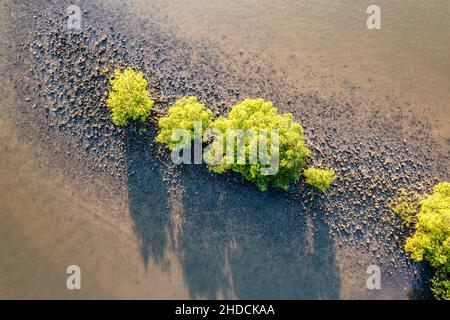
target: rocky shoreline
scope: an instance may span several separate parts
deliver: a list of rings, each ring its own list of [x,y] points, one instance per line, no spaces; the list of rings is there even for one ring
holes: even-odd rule
[[[375,105],[369,101],[345,101],[341,96],[326,100],[315,93],[301,92],[268,65],[261,64],[256,55],[245,61],[237,60],[222,53],[216,45],[209,43],[189,43],[160,28],[157,23],[136,17],[124,7],[121,11],[111,11],[103,1],[83,3],[83,27],[81,31],[70,31],[65,28],[65,5],[58,1],[31,1],[26,4],[13,1],[11,39],[16,45],[11,51],[11,77],[24,104],[19,109],[25,139],[35,141],[48,151],[48,158],[66,168],[68,178],[89,181],[101,180],[111,188],[99,192],[99,197],[123,198],[133,220],[144,263],[151,259],[164,264],[166,247],[174,248],[182,262],[184,277],[192,297],[204,296],[213,298],[230,292],[229,272],[234,280],[233,292],[239,298],[338,298],[340,287],[339,272],[335,262],[335,247],[350,247],[367,252],[386,273],[387,278],[409,286],[414,295],[428,296],[420,279],[426,268],[409,260],[401,251],[407,231],[386,205],[402,187],[425,193],[440,179],[448,179],[447,158],[439,154],[439,146],[433,139],[427,119],[417,119],[395,104]],[[167,151],[154,141],[156,127],[151,123],[149,134],[142,136],[129,130],[115,127],[110,120],[104,101],[109,79],[114,69],[133,65],[147,76],[152,91],[158,98],[158,108],[165,109],[182,95],[195,95],[218,115],[225,115],[234,103],[246,97],[262,97],[273,102],[281,112],[291,112],[304,127],[306,142],[313,152],[313,163],[335,168],[338,178],[328,194],[322,194],[299,180],[288,192],[273,190],[263,193],[240,177],[232,175],[213,175],[203,166],[171,166]],[[291,288],[286,288],[293,277],[299,282]],[[230,271],[222,270],[223,265],[229,265]],[[304,250],[312,243],[314,250]]]

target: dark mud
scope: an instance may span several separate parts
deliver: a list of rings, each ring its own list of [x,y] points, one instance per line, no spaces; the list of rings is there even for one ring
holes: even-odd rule
[[[10,75],[23,102],[19,109],[23,138],[43,146],[49,160],[64,166],[68,178],[85,183],[103,181],[110,188],[98,190],[98,197],[128,200],[129,213],[134,223],[134,230],[141,243],[141,252],[144,264],[151,260],[163,265],[167,263],[165,255],[168,248],[176,252],[191,297],[284,298],[340,298],[342,268],[336,265],[336,250],[344,247],[361,251],[383,270],[386,282],[399,283],[397,298],[410,294],[426,297],[428,293],[420,279],[426,279],[426,268],[409,260],[401,251],[407,231],[386,205],[402,187],[426,193],[437,180],[448,179],[448,160],[430,134],[432,126],[425,119],[413,118],[391,98],[384,106],[357,99],[345,100],[339,97],[324,100],[315,92],[300,92],[293,83],[285,82],[284,76],[259,59],[257,53],[242,53],[243,59],[237,60],[225,54],[214,44],[182,41],[156,23],[139,19],[129,12],[124,4],[120,11],[111,11],[102,1],[82,3],[84,21],[82,31],[66,30],[64,9],[71,3],[64,1],[31,1],[27,4],[13,0],[10,36],[12,41]],[[246,97],[262,97],[273,102],[283,112],[291,112],[304,127],[307,144],[313,152],[313,164],[336,168],[338,179],[328,193],[323,194],[300,181],[294,183],[288,192],[273,190],[263,193],[237,175],[212,175],[202,166],[171,166],[168,153],[163,146],[154,143],[155,124],[149,123],[149,133],[142,135],[113,126],[104,103],[110,77],[114,69],[134,65],[146,75],[152,91],[159,99],[158,108],[165,109],[181,95],[196,95],[219,115],[225,115],[234,103]],[[344,267],[366,269],[362,262],[350,259]]]

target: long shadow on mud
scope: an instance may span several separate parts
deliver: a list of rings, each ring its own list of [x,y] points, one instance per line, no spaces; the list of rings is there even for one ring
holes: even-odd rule
[[[182,218],[180,232],[175,235],[173,221],[168,204],[168,189],[162,178],[162,167],[153,150],[141,138],[128,134],[126,153],[128,168],[129,211],[134,221],[136,234],[141,241],[141,251],[145,265],[149,259],[161,264],[165,263],[164,250],[173,250],[181,264],[185,282],[191,298],[197,298],[284,299],[321,298],[328,299],[339,298],[340,282],[332,243],[327,227],[322,223],[313,219],[307,224],[307,217],[313,212],[302,212],[300,204],[289,200],[283,193],[270,192],[262,193],[247,183],[235,183],[223,176],[212,175],[201,165],[184,165],[178,182],[184,193],[177,201],[177,206]],[[309,203],[310,208],[315,208],[314,203]]]
[[[140,242],[142,258],[146,267],[150,258],[154,259],[157,263],[164,263],[164,252],[171,241],[168,236],[172,234],[172,225],[170,219],[170,213],[167,198],[167,187],[162,178],[162,169],[159,161],[156,157],[157,151],[151,144],[155,136],[144,137],[129,130],[126,131],[126,142],[125,159],[127,168],[129,212],[134,222],[134,229]]]

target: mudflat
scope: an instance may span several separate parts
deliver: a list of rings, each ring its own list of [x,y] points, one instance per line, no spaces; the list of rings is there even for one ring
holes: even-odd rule
[[[313,90],[305,90],[257,54],[245,55],[245,59],[231,56],[215,42],[187,40],[163,26],[163,22],[147,19],[124,5],[112,6],[106,0],[83,4],[83,27],[80,31],[67,30],[64,2],[35,0],[27,3],[3,2],[2,49],[2,95],[9,104],[2,110],[1,135],[1,194],[0,271],[0,297],[170,298],[315,299],[356,298],[403,299],[413,296],[427,297],[429,293],[422,282],[428,275],[426,267],[413,262],[401,252],[407,231],[399,219],[388,207],[388,203],[402,187],[425,193],[439,180],[449,179],[448,156],[433,133],[433,124],[426,114],[419,118],[413,108],[388,97],[381,103],[356,93],[324,96]],[[134,66],[146,74],[151,90],[158,98],[158,108],[165,109],[182,95],[195,95],[218,115],[226,115],[233,104],[247,97],[262,97],[273,102],[280,112],[291,112],[304,129],[306,143],[313,153],[314,163],[335,169],[339,179],[326,195],[298,180],[288,191],[271,189],[265,193],[235,174],[213,175],[204,166],[171,164],[169,151],[154,141],[157,127],[144,134],[113,126],[105,104],[108,82],[115,68]],[[83,275],[82,290],[74,293],[65,289],[65,268],[72,263],[80,265]],[[366,270],[369,265],[379,265],[383,271],[383,290],[367,291]]]

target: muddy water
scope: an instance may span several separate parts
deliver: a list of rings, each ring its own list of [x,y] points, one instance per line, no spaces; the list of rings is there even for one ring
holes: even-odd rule
[[[92,185],[83,185],[84,192],[80,192],[80,185],[74,186],[59,167],[44,165],[39,159],[40,151],[16,136],[13,119],[4,107],[1,111],[0,130],[0,224],[0,298],[19,299],[140,298],[157,298],[166,299],[187,297],[180,272],[174,263],[170,273],[165,269],[150,262],[147,268],[153,272],[146,272],[141,257],[138,244],[129,221],[119,216],[125,215],[126,209],[113,212],[97,199],[88,195],[96,193]],[[70,265],[78,265],[81,269],[81,290],[66,290],[66,268]],[[9,99],[3,82],[2,99],[9,106],[14,106],[14,99]]]
[[[286,77],[305,90],[315,90],[324,95],[358,95],[385,103],[386,96],[396,99],[407,108],[412,108],[418,118],[430,113],[436,126],[434,132],[441,142],[448,147],[448,138],[450,134],[450,15],[450,3],[446,0],[433,0],[425,2],[420,0],[402,1],[379,0],[375,3],[381,7],[381,30],[368,30],[366,26],[367,8],[374,1],[362,0],[346,0],[340,1],[318,0],[314,1],[296,0],[232,0],[228,1],[214,0],[133,0],[128,3],[140,14],[157,20],[164,15],[168,24],[177,28],[178,34],[190,39],[202,39],[220,44],[222,49],[235,56],[241,56],[244,63],[256,54],[263,62],[283,71]]]
[[[144,298],[176,299],[188,297],[180,271],[177,267],[176,260],[168,253],[168,261],[174,260],[169,273],[167,269],[149,262],[146,270],[141,257],[139,245],[125,210],[120,204],[106,207],[104,201],[90,195],[95,194],[95,188],[91,185],[76,185],[66,177],[62,169],[40,160],[42,150],[38,150],[18,136],[12,108],[18,103],[14,98],[14,91],[2,80],[1,95],[5,103],[0,112],[0,213],[0,298],[17,299],[72,299],[87,298],[92,299],[127,298],[131,299]],[[66,290],[66,268],[70,265],[78,265],[81,269],[81,290]]]
[[[107,298],[155,298],[168,299],[188,297],[180,272],[174,262],[170,271],[149,261],[146,270],[141,257],[139,245],[126,210],[126,198],[111,202],[95,197],[97,186],[89,184],[76,184],[68,178],[63,168],[52,162],[45,150],[27,140],[23,135],[18,107],[24,101],[19,101],[9,79],[10,62],[6,58],[6,52],[13,44],[4,32],[11,27],[7,24],[11,12],[6,3],[2,0],[0,14],[1,27],[0,38],[0,94],[2,101],[0,114],[0,299],[71,299],[88,298],[92,299]],[[66,286],[66,270],[69,265],[78,265],[81,269],[81,290],[68,290]]]

